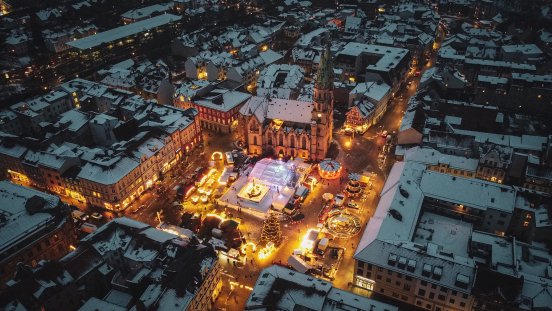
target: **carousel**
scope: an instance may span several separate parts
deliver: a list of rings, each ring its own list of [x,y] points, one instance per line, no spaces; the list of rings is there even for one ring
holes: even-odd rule
[[[360,174],[354,173],[352,173],[348,175],[349,180],[347,186],[345,190],[347,197],[352,198],[359,198],[362,192],[362,188],[360,182],[360,178],[361,178]]]
[[[319,163],[319,173],[322,178],[327,179],[336,179],[340,177],[342,168],[341,164],[337,161],[330,159],[326,159]]]
[[[352,237],[356,235],[360,232],[361,228],[361,223],[359,218],[345,211],[339,211],[341,212],[334,211],[329,216],[325,223],[326,228],[330,234],[338,238],[348,238]]]

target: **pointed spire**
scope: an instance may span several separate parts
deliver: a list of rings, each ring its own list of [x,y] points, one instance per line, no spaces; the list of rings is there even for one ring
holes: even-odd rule
[[[321,57],[318,70],[316,75],[315,84],[315,88],[322,89],[333,89],[333,69],[334,71],[330,48],[331,42],[328,40],[325,51]]]

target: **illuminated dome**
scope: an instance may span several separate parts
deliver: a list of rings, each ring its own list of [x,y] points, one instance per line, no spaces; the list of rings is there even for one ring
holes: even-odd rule
[[[326,159],[319,163],[319,173],[322,178],[327,179],[335,179],[340,177],[341,170],[342,168],[340,163],[334,160],[328,159]]]

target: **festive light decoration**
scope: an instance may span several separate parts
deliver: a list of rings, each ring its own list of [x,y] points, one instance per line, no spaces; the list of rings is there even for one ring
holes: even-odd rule
[[[275,246],[281,242],[281,229],[279,221],[275,213],[269,213],[268,217],[264,220],[262,229],[261,234],[261,242],[267,244],[270,242],[274,243]]]

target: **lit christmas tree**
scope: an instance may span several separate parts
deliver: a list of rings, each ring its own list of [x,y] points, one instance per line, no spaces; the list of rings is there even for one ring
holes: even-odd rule
[[[270,213],[266,219],[264,220],[261,235],[261,242],[265,244],[269,242],[273,242],[277,246],[281,241],[281,229],[279,221],[275,213]]]

